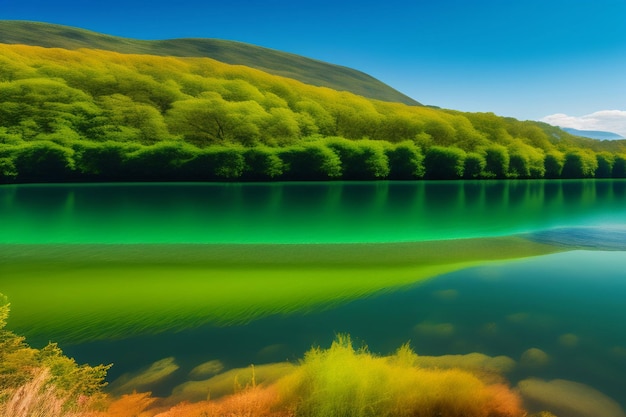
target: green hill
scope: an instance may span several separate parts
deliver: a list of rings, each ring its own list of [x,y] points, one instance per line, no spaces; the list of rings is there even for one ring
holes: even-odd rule
[[[111,36],[71,27],[43,23],[20,21],[0,21],[0,43],[53,47],[75,50],[81,48],[99,49],[113,51],[122,53],[185,57],[208,57],[228,64],[248,66],[273,74],[295,79],[308,84],[327,87],[341,91],[347,91],[370,98],[413,105],[421,104],[378,80],[360,71],[292,54],[238,42],[213,39],[179,39],[150,41],[129,39]]]
[[[351,93],[313,85],[241,65],[232,65],[208,58],[163,56],[114,52],[101,49],[69,49],[0,43],[0,183],[66,181],[179,181],[441,179],[626,178],[626,141],[602,141],[578,137],[543,123],[499,117],[492,113],[467,113],[372,99]]]

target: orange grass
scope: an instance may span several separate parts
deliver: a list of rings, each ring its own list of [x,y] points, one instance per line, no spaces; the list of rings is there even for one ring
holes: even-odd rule
[[[110,403],[106,411],[100,412],[92,412],[80,417],[151,417],[157,412],[154,410],[148,410],[158,399],[151,397],[151,393],[134,393],[132,394],[124,395],[116,399]]]
[[[390,357],[377,357],[365,349],[355,350],[348,336],[339,336],[328,350],[314,349],[307,353],[300,367],[291,374],[278,381],[277,385],[281,394],[281,402],[287,407],[294,407],[295,415],[306,417],[396,417],[521,417],[525,415],[519,397],[503,384],[488,384],[472,373],[458,369],[424,369],[416,366],[417,355],[405,345]]]
[[[265,388],[256,386],[244,390],[240,392],[223,398],[217,401],[204,401],[196,403],[183,403],[175,406],[167,411],[155,415],[155,417],[220,417],[224,416],[233,417],[290,417],[295,415],[285,408],[277,408],[279,398],[275,387],[269,387]]]
[[[313,349],[306,354],[304,359],[285,376],[270,385],[256,384],[254,380],[239,391],[216,400],[206,400],[193,403],[180,403],[166,410],[157,403],[150,409],[150,404],[143,402],[147,397],[135,398],[148,407],[139,412],[127,414],[112,413],[113,407],[100,417],[326,417],[522,417],[527,415],[522,408],[520,397],[502,382],[493,383],[493,376],[484,379],[471,372],[457,368],[447,369],[421,368],[418,364],[418,356],[407,346],[403,346],[394,354],[386,357],[374,355],[365,349],[354,349],[348,336],[339,336],[329,349]]]
[[[149,393],[135,393],[102,402],[100,374],[108,368],[78,368],[73,361],[61,355],[60,350],[54,345],[42,349],[41,353],[47,353],[53,366],[63,362],[72,372],[55,377],[48,366],[30,367],[24,371],[31,376],[26,382],[0,390],[0,416],[5,417],[525,417],[520,397],[492,375],[486,377],[458,368],[421,368],[418,356],[406,344],[391,356],[376,356],[364,348],[355,350],[349,337],[340,334],[328,349],[315,348],[310,350],[299,364],[280,367],[282,378],[256,379],[255,367],[251,368],[251,378],[241,385],[233,371],[222,374],[225,380],[232,376],[233,393],[214,400],[206,400],[193,403],[179,401],[179,397],[155,398]],[[0,323],[6,318],[8,308],[0,309]],[[70,374],[76,376],[77,381],[68,379]],[[83,379],[89,383],[85,387],[80,383]],[[105,411],[93,411],[98,405]],[[5,330],[5,336],[16,337]],[[209,384],[204,399],[209,397]],[[179,402],[172,407],[172,400]],[[266,382],[257,384],[258,379]]]
[[[68,406],[69,396],[63,394],[53,385],[48,383],[50,379],[50,371],[46,368],[34,369],[32,379],[16,389],[11,390],[7,400],[2,404],[0,404],[0,415],[4,417],[83,417],[90,404],[89,398],[85,397],[80,401],[70,407]]]

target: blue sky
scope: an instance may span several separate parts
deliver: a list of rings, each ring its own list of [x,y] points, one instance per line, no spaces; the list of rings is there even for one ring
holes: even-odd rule
[[[544,120],[581,129],[610,130],[626,135],[626,0],[481,0],[353,1],[324,0],[310,1],[284,0],[176,1],[90,0],[0,0],[0,19],[13,19],[43,21],[80,27],[114,35],[145,39],[159,39],[183,37],[208,37],[235,40],[286,51],[354,68],[368,73],[421,102],[466,111],[488,111],[521,119]]]

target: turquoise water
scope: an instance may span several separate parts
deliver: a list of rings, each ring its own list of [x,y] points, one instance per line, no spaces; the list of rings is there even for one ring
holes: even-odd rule
[[[65,351],[79,362],[114,363],[109,381],[138,372],[167,357],[179,367],[171,373],[138,387],[165,396],[190,379],[189,372],[199,364],[217,360],[225,370],[257,364],[298,360],[312,345],[328,346],[338,333],[349,333],[379,354],[388,354],[408,341],[421,356],[482,354],[509,357],[513,364],[503,375],[513,385],[530,378],[571,380],[626,407],[626,307],[626,180],[569,181],[225,184],[24,185],[0,187],[0,290],[12,300],[13,323],[36,345],[44,345],[66,323],[78,322],[86,316],[109,319],[92,323],[122,323],[137,318],[136,325],[118,328],[115,337],[90,337],[61,344]],[[520,256],[479,262],[435,273],[429,280],[410,279],[429,263],[428,247],[441,247],[451,262],[481,239],[490,236],[510,237],[509,245],[519,245]],[[302,297],[296,301],[278,297],[257,304],[261,294],[247,285],[258,276],[273,284],[262,292],[281,295],[281,285],[306,288],[307,293],[287,292],[282,297]],[[393,246],[371,245],[361,258],[356,243],[422,242],[424,246],[402,246],[401,262],[416,262],[405,269],[394,269]],[[254,310],[244,321],[212,322],[211,311],[235,306],[246,314],[245,305]],[[249,252],[205,251],[216,244],[244,244]],[[202,304],[202,293],[222,289],[219,306]],[[308,303],[317,284],[326,288],[314,297],[333,297],[333,303]],[[164,291],[171,293],[171,300],[149,302]],[[148,325],[167,320],[168,325],[157,331]],[[306,245],[313,243],[310,263],[306,262]],[[350,286],[326,287],[344,279]],[[333,260],[319,268],[317,260]],[[493,244],[484,250],[499,252]]]
[[[312,243],[397,242],[508,235],[562,226],[626,224],[626,182],[618,180],[580,181],[411,182],[226,184],[159,184],[29,185],[4,186],[0,188],[0,219],[6,219],[0,229],[0,243]]]
[[[505,375],[513,385],[526,378],[565,379],[583,383],[626,405],[624,390],[626,370],[626,309],[623,301],[626,297],[626,256],[623,252],[574,251],[474,268],[453,273],[398,291],[367,297],[335,308],[268,317],[244,325],[226,326],[206,326],[174,333],[136,336],[116,341],[96,341],[66,348],[75,357],[94,362],[102,361],[116,363],[110,374],[113,379],[130,370],[137,371],[163,358],[174,356],[180,368],[173,376],[150,388],[160,395],[168,395],[173,387],[184,382],[192,368],[206,361],[219,360],[227,369],[287,360],[296,361],[313,345],[329,346],[337,333],[350,333],[357,343],[366,343],[372,351],[387,355],[408,341],[420,355],[466,354],[477,352],[492,356],[507,356],[516,362],[514,368]],[[534,363],[523,360],[524,352],[534,348],[546,352],[548,363]]]

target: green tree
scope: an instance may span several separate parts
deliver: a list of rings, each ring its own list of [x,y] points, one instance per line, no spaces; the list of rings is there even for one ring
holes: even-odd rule
[[[389,174],[389,161],[385,153],[384,145],[380,141],[364,140],[353,141],[341,138],[332,138],[326,141],[326,145],[334,151],[339,156],[343,170],[342,178],[351,180],[374,179],[386,178]]]
[[[447,147],[433,146],[426,152],[424,161],[425,169],[425,178],[430,179],[436,179],[441,180],[462,178],[464,173],[464,164],[466,155],[464,151],[458,148],[452,147]]]
[[[555,179],[556,178],[560,178],[562,173],[564,161],[564,156],[559,153],[551,152],[546,155],[544,160],[545,174],[545,178]]]
[[[226,102],[219,94],[211,93],[197,99],[190,99],[176,102],[167,115],[167,123],[172,133],[182,134],[185,140],[199,147],[220,144],[241,144],[245,146],[252,146],[258,142],[260,135],[260,127],[268,116],[264,109],[256,102],[251,101],[237,102]]]
[[[338,178],[342,173],[342,165],[340,159],[334,151],[320,143],[303,143],[305,144],[288,147],[281,150],[280,155],[284,165],[283,177],[288,179],[307,180],[324,180]]]
[[[456,140],[456,132],[453,126],[445,120],[439,119],[433,119],[427,121],[424,127],[425,133],[429,135],[432,139],[434,144],[441,147],[449,147],[455,144]]]
[[[5,183],[13,181],[17,176],[17,170],[13,161],[12,155],[10,151],[6,148],[4,149],[0,146],[0,183]]]
[[[509,172],[508,176],[514,178],[530,178],[530,164],[528,156],[520,152],[515,152],[510,154],[509,159]]]
[[[272,108],[269,112],[269,116],[264,120],[262,128],[262,140],[265,144],[272,145],[287,145],[295,143],[300,138],[300,126],[298,122],[298,117],[294,112],[287,108]]]
[[[475,179],[479,178],[483,176],[486,165],[485,159],[480,153],[471,152],[466,155],[464,163],[464,178],[469,179]]]
[[[613,155],[607,152],[603,152],[596,155],[597,163],[597,169],[595,172],[595,178],[611,178],[612,176],[615,159]]]
[[[316,133],[326,136],[330,136],[335,134],[335,122],[332,115],[328,112],[320,102],[309,100],[303,100],[296,103],[295,110],[305,118],[306,121],[308,115],[314,122]]]
[[[181,169],[185,178],[196,180],[234,180],[241,177],[245,169],[244,152],[244,148],[236,147],[215,146],[199,150],[192,158],[181,162]]]
[[[612,177],[615,178],[626,178],[626,155],[623,155],[619,154],[615,156],[612,173]]]
[[[16,147],[14,153],[14,165],[17,172],[17,178],[21,181],[51,182],[62,181],[67,181],[71,179],[73,175],[74,167],[73,150],[48,141],[33,141]]]
[[[181,171],[181,167],[185,162],[194,158],[200,150],[182,142],[172,141],[164,141],[151,146],[143,146],[132,152],[125,153],[123,162],[124,166],[124,172],[132,178],[138,180],[160,180],[167,181],[184,179]]]
[[[327,103],[330,112],[333,117],[335,126],[333,134],[344,138],[356,140],[366,138],[370,138],[374,136],[383,118],[372,102],[345,92],[337,92],[335,100],[332,100]]]
[[[384,149],[389,162],[389,179],[410,179],[421,178],[424,174],[424,157],[418,147],[411,141],[404,141],[394,145],[390,145]]]
[[[265,98],[263,94],[253,85],[247,81],[242,79],[233,79],[231,80],[220,80],[224,88],[221,94],[224,99],[228,101],[251,101],[262,102]]]
[[[92,180],[132,180],[132,178],[127,170],[127,155],[140,149],[140,145],[131,143],[121,143],[112,141],[100,142],[89,142],[85,141],[74,144],[75,155],[74,155],[76,170],[84,178]]]
[[[164,119],[160,112],[154,107],[146,104],[134,102],[130,97],[119,94],[103,97],[99,100],[106,111],[109,124],[118,129],[125,128],[132,132],[128,140],[135,141],[144,144],[152,144],[158,141],[167,139],[169,135]]]
[[[453,119],[452,124],[456,133],[455,134],[456,139],[454,145],[468,152],[474,152],[481,147],[488,145],[489,143],[484,134],[476,130],[469,120],[464,116],[459,114]]]
[[[597,160],[595,156],[580,150],[571,150],[566,153],[562,173],[562,178],[588,178],[593,177],[597,168],[598,164]]]
[[[510,158],[507,150],[504,146],[498,145],[494,145],[487,147],[484,151],[486,164],[485,169],[486,176],[501,179],[506,178],[509,168]]]
[[[257,147],[245,149],[243,154],[244,158],[245,168],[242,176],[244,179],[263,180],[273,179],[282,175],[283,173],[284,166],[283,162],[278,154],[279,150],[273,148],[258,146]]]

